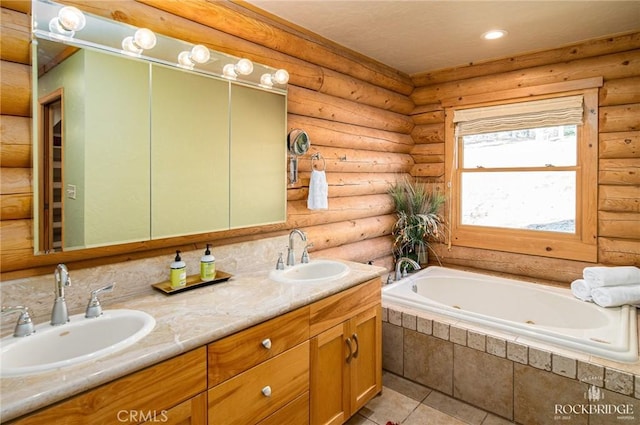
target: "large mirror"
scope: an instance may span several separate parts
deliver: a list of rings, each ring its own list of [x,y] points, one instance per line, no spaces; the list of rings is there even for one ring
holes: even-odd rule
[[[157,34],[154,48],[128,52],[122,40],[139,29],[84,13],[85,26],[80,30],[69,29],[79,18],[60,18],[63,6],[39,0],[33,0],[34,50],[34,189],[35,253],[55,252],[203,233],[282,222],[286,221],[286,78],[286,72],[206,49],[207,61],[195,56],[197,46]],[[194,56],[184,60],[177,57],[189,52]]]

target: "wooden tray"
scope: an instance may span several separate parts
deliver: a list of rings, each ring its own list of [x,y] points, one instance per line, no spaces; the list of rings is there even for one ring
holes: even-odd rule
[[[154,288],[167,295],[171,295],[193,289],[226,281],[232,277],[232,275],[220,270],[216,270],[216,274],[214,279],[210,281],[202,281],[199,275],[192,275],[187,277],[187,281],[185,286],[176,288],[172,288],[169,280],[163,282],[151,285]]]

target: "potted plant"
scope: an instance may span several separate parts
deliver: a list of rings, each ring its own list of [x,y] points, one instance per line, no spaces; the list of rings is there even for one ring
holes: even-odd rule
[[[398,219],[391,230],[394,238],[394,256],[396,260],[401,257],[408,257],[422,264],[426,264],[428,260],[428,249],[435,253],[430,246],[430,242],[443,240],[445,233],[445,225],[443,217],[438,213],[445,201],[445,196],[442,192],[435,190],[432,184],[422,182],[404,176],[393,184],[388,191],[394,202]]]

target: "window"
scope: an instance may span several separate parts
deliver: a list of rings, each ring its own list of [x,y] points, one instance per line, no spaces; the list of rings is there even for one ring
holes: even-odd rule
[[[585,261],[597,261],[597,89],[585,89],[524,99],[515,97],[490,104],[456,105],[447,108],[447,172],[449,192],[449,216],[452,245],[465,246]]]

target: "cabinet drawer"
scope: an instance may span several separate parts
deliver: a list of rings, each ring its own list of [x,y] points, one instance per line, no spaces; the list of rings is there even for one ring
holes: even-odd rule
[[[256,423],[272,414],[309,389],[309,342],[307,341],[237,376],[230,379],[208,391],[208,425],[244,425]],[[265,395],[267,386],[270,390],[270,395]]]
[[[309,392],[306,392],[288,404],[260,422],[258,425],[309,425]]]
[[[232,377],[301,343],[309,339],[309,307],[304,307],[296,310],[215,342],[208,345],[208,387],[212,387]]]

